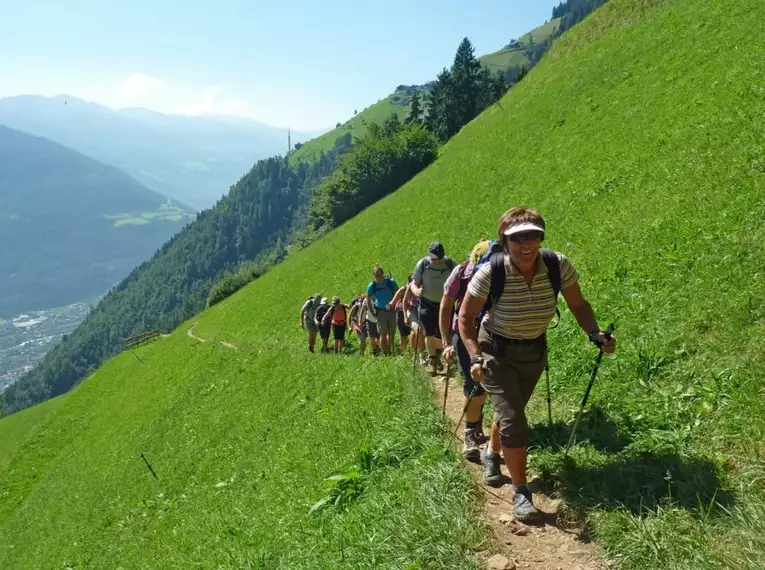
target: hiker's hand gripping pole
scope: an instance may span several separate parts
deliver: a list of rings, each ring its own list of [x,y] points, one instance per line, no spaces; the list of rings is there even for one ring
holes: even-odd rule
[[[600,347],[593,370],[577,415],[567,444],[564,453],[564,457],[567,456],[570,447],[574,440],[576,431],[588,399],[600,366],[604,352],[604,346],[600,343],[595,343]],[[604,333],[607,338],[611,337],[614,331],[615,326],[612,322],[608,327]]]

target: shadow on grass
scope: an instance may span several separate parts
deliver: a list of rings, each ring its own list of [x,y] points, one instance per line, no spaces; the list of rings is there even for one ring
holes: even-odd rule
[[[719,467],[707,458],[682,456],[673,452],[630,451],[627,447],[633,439],[625,434],[633,431],[631,426],[619,426],[601,409],[595,407],[584,415],[577,430],[577,442],[588,441],[590,445],[602,453],[580,459],[562,457],[573,424],[537,425],[532,430],[530,444],[540,448],[557,449],[560,453],[542,461],[541,474],[548,491],[552,491],[563,499],[575,514],[583,515],[586,510],[593,508],[610,510],[625,509],[637,516],[667,504],[699,514],[713,512],[718,505],[728,508],[735,503],[735,495],[725,489]]]
[[[600,407],[594,406],[584,412],[577,429],[576,442],[588,441],[598,451],[613,453],[621,451],[631,443],[632,439],[629,435],[633,430],[631,425],[617,425]],[[566,445],[573,425],[573,421],[569,423],[555,422],[550,426],[546,423],[533,425],[529,435],[529,446],[541,448],[561,448]]]

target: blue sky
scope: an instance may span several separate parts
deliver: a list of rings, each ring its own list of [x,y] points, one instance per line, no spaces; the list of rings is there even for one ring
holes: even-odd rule
[[[549,19],[556,0],[442,0],[334,1],[188,0],[0,0],[0,97],[29,93],[52,95],[64,93],[114,107],[141,106],[163,112],[246,116],[268,124],[306,130],[331,126],[392,92],[397,85],[429,82],[444,67],[450,65],[459,42],[467,35],[479,55],[492,52]]]

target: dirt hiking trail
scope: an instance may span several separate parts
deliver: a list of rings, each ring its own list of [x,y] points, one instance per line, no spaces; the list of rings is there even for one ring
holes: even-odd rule
[[[505,479],[501,487],[494,488],[484,485],[482,465],[466,462],[468,470],[485,497],[484,522],[496,539],[491,551],[475,553],[481,563],[491,570],[600,570],[608,567],[597,545],[583,539],[583,529],[559,518],[556,513],[562,501],[542,493],[539,479],[534,480],[534,473],[529,473],[529,486],[534,493],[534,505],[543,513],[542,520],[535,524],[526,524],[515,521],[513,514],[513,492],[506,466],[502,463],[502,473]],[[446,412],[453,425],[460,419],[464,405],[464,399],[461,376],[455,371],[450,381],[446,404]],[[446,376],[437,376],[432,379],[439,409],[442,408]],[[464,427],[463,421],[453,445],[461,452]]]

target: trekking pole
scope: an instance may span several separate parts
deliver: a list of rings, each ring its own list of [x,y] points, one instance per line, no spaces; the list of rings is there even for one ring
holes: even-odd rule
[[[548,427],[552,429],[552,424],[551,401],[551,390],[549,374],[549,366],[547,363],[545,366],[546,379],[547,391],[547,397],[548,419]]]
[[[443,402],[442,411],[442,418],[445,417],[448,393],[450,381],[452,370],[452,364],[448,364],[447,367],[445,381]]]
[[[602,345],[598,344],[600,348],[587,388],[578,413],[567,444],[564,453],[564,457],[567,457],[571,445],[574,440],[575,434],[591,391],[593,385],[598,372],[601,361],[604,353]],[[605,331],[605,336],[609,337],[614,333],[614,325],[612,322]]]
[[[419,343],[420,326],[418,324],[415,334],[415,347],[413,351],[414,355],[413,356],[413,366],[412,371],[413,377],[416,373],[416,369],[418,357]]]

